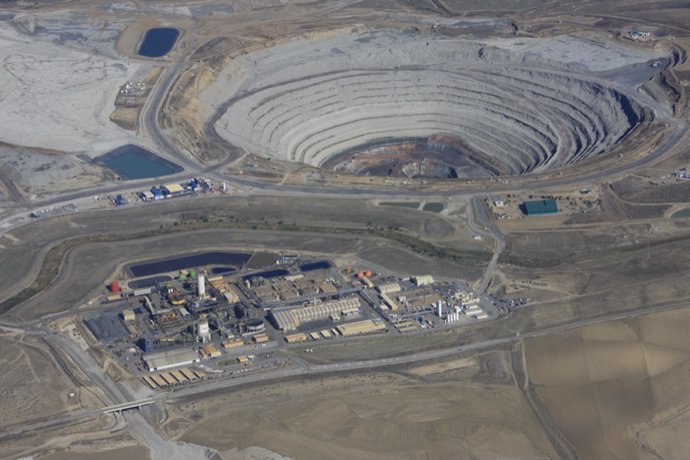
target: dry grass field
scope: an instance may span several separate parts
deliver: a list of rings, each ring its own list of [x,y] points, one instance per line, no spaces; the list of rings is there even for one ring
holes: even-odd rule
[[[476,363],[466,360],[418,367],[410,370],[412,377],[399,374],[377,373],[275,384],[192,402],[181,403],[170,409],[171,419],[163,428],[171,434],[180,434],[181,440],[209,446],[227,454],[253,446],[262,447],[292,458],[301,459],[369,459],[473,458],[477,459],[520,458],[542,459],[554,458],[555,454],[519,390],[511,385],[482,383],[458,376],[457,371],[467,367],[476,370]]]
[[[40,457],[40,460],[91,460],[96,458],[99,460],[119,460],[123,459],[132,460],[146,460],[150,458],[146,448],[139,446],[133,446],[104,450],[89,449],[85,452],[72,451],[74,450],[57,452],[46,456]]]
[[[647,180],[637,177],[628,177],[615,183],[612,188],[617,194],[626,198],[626,200],[643,203],[687,203],[690,199],[690,181],[677,182],[660,185],[658,184],[654,185]]]
[[[125,440],[112,423],[105,418],[84,417],[62,426],[58,425],[46,430],[27,431],[19,435],[12,434],[20,427],[95,408],[101,404],[93,387],[81,385],[86,377],[64,361],[64,356],[57,357],[55,351],[38,337],[16,333],[2,332],[0,336],[0,365],[3,371],[0,375],[0,459],[39,458],[45,454],[56,454],[48,457],[52,460],[72,458],[79,459],[94,458],[90,452],[92,446],[96,451],[114,449],[123,441],[130,446],[135,442],[130,438]],[[133,453],[132,460],[147,458],[142,449],[123,450],[123,453]],[[99,458],[123,458],[108,455]],[[68,447],[76,451],[63,452]]]
[[[670,174],[689,164],[687,89],[690,85],[690,7],[687,1],[459,0],[237,0],[153,1],[55,0],[40,2],[1,0],[0,28],[6,97],[0,151],[0,333],[0,459],[25,460],[136,460],[241,459],[569,459],[690,459],[690,309],[637,317],[649,307],[690,301],[690,219],[669,218],[690,203],[690,181],[678,182]],[[188,385],[152,391],[156,403],[141,411],[107,416],[93,409],[144,395],[140,376],[128,375],[104,347],[94,346],[95,366],[55,338],[57,320],[43,315],[77,312],[134,261],[208,250],[232,250],[319,255],[392,275],[426,274],[481,285],[487,264],[488,293],[512,298],[531,297],[527,305],[502,308],[499,319],[417,334],[385,334],[266,349],[305,373],[280,381],[263,356],[247,366],[247,381],[212,369],[218,361],[199,363],[208,376]],[[399,146],[398,136],[460,136],[457,142],[434,147],[479,163],[435,180],[399,155],[376,176],[321,169],[332,159],[389,141]],[[185,167],[180,175],[126,182],[91,159],[130,141]],[[149,203],[135,200],[132,191],[203,176],[229,190]],[[151,26],[179,27],[180,37],[169,54],[151,61],[136,54],[143,35]],[[518,197],[562,194],[571,195],[557,216],[525,217],[517,211]],[[514,214],[484,218],[469,204],[493,193],[514,199]],[[414,354],[471,345],[437,359],[384,367],[354,361]],[[57,217],[28,218],[32,211],[72,203],[74,212]],[[150,91],[135,97],[119,93],[126,81],[150,83]],[[109,209],[108,199],[122,192],[130,204]],[[553,334],[583,320],[607,322]],[[390,201],[420,203],[419,209],[378,205]],[[443,203],[442,212],[423,212],[426,203]],[[611,312],[625,312],[634,318],[610,322]],[[633,41],[632,30],[654,35]]]
[[[19,424],[51,415],[55,415],[80,408],[80,404],[76,399],[70,400],[67,395],[76,389],[66,381],[42,343],[34,337],[3,333],[0,337],[0,367],[4,370],[0,375],[0,430]],[[43,397],[46,394],[52,394],[50,398]]]
[[[683,431],[688,425],[690,382],[687,378],[690,367],[690,310],[665,313],[587,327],[556,335],[527,340],[525,344],[526,363],[530,381],[563,433],[569,438],[582,458],[635,459],[658,458],[685,458],[689,447]]]

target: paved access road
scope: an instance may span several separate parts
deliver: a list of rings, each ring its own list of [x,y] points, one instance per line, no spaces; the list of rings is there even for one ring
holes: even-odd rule
[[[447,348],[422,352],[396,357],[318,365],[311,365],[306,368],[285,369],[230,379],[220,379],[211,381],[198,386],[192,386],[157,395],[154,399],[162,401],[198,395],[217,390],[263,381],[282,380],[289,377],[295,377],[344,372],[360,371],[407,364],[462,354],[515,343],[530,338],[555,334],[590,325],[642,316],[679,309],[690,308],[690,302],[684,303],[668,304],[642,309],[608,314],[575,321],[565,324],[553,326],[529,332],[501,338],[465,344]]]
[[[493,276],[498,260],[505,247],[505,241],[499,228],[486,213],[486,210],[482,202],[482,196],[473,196],[468,200],[466,208],[467,222],[469,229],[478,234],[492,238],[495,242],[494,251],[492,258],[487,266],[481,279],[478,289],[478,293],[485,293]]]
[[[555,334],[585,326],[690,307],[690,302],[659,305],[642,309],[606,314],[505,337],[469,343],[395,357],[350,361],[319,365],[304,363],[298,367],[262,371],[239,377],[223,377],[166,392],[159,393],[150,398],[140,399],[130,397],[120,386],[110,380],[93,358],[72,341],[57,333],[43,331],[37,325],[26,326],[26,332],[47,336],[57,342],[79,368],[102,390],[107,406],[87,411],[81,410],[61,416],[32,422],[0,434],[0,440],[32,432],[74,424],[103,415],[130,402],[136,402],[137,405],[183,399],[253,383],[277,381],[291,378],[374,370],[380,368],[403,365],[503,346],[534,337]],[[182,458],[203,458],[207,453],[194,448],[190,450],[160,437],[149,423],[137,410],[132,413],[125,413],[126,428],[134,436],[151,449],[155,458],[166,459],[173,455]],[[23,329],[21,325],[14,325],[18,329]]]
[[[501,338],[459,345],[447,348],[416,353],[395,357],[353,361],[319,365],[310,365],[293,368],[256,373],[240,377],[220,378],[208,381],[201,384],[185,387],[166,392],[160,393],[145,401],[162,401],[182,399],[207,393],[253,383],[283,380],[289,378],[346,372],[373,370],[393,366],[403,365],[493,348],[515,343],[531,338],[548,335],[556,334],[586,326],[686,308],[690,308],[690,302],[660,305],[644,309],[612,313],[580,320]],[[105,413],[112,408],[108,407],[98,410]]]

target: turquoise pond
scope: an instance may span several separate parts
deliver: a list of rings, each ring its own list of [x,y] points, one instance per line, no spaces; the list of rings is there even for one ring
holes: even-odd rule
[[[179,166],[138,146],[129,144],[119,148],[95,159],[94,161],[112,170],[124,180],[151,178],[169,175],[184,170]]]

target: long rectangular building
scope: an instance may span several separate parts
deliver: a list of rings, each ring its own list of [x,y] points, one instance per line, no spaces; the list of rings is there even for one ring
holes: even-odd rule
[[[391,283],[386,283],[378,285],[376,288],[377,291],[382,294],[390,294],[394,293],[399,292],[401,291],[401,287],[399,283],[395,282],[389,282]]]
[[[389,295],[385,293],[381,293],[380,296],[383,301],[385,305],[387,305],[389,309],[393,311],[397,311],[399,308],[396,302],[392,299],[391,299]]]
[[[374,333],[376,332],[380,332],[386,329],[385,323],[379,318],[372,318],[374,319],[369,319],[352,323],[340,325],[336,328],[342,336],[350,336]]]
[[[188,370],[190,369],[184,368],[179,371],[189,380],[194,380],[198,377]]]
[[[144,359],[150,371],[162,370],[196,363],[200,361],[198,353],[196,351],[187,349],[183,349],[179,350],[173,350],[165,351],[144,355]]]
[[[308,336],[304,333],[296,333],[289,335],[285,336],[285,340],[289,343],[299,343],[304,342],[308,340]]]
[[[359,297],[354,297],[346,299],[338,300],[319,304],[295,308],[275,309],[271,311],[271,316],[276,327],[282,331],[289,331],[297,329],[303,323],[328,318],[329,316],[340,317],[345,311],[349,314],[361,308],[361,303]]]
[[[420,275],[418,276],[412,277],[411,280],[415,285],[420,286],[424,286],[429,285],[434,283],[434,279],[433,276],[429,275]]]
[[[223,348],[226,350],[239,347],[244,346],[244,341],[241,339],[231,339],[222,343]]]
[[[555,214],[558,213],[558,207],[556,201],[552,199],[545,199],[541,200],[526,201],[522,204],[521,208],[524,214],[528,216],[543,215]]]
[[[202,345],[201,350],[200,348],[201,355],[204,359],[208,359],[217,357],[221,356],[221,353],[215,345],[211,344],[204,344],[206,345]]]

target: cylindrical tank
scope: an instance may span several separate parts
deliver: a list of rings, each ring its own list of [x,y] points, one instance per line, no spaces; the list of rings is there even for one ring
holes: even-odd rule
[[[197,324],[197,339],[203,343],[207,343],[210,340],[211,336],[209,325],[207,321],[202,321]]]
[[[199,275],[198,278],[198,295],[200,298],[204,298],[206,296],[206,292],[205,279],[203,275]]]
[[[263,320],[258,319],[254,319],[249,321],[246,323],[246,331],[252,333],[262,332],[266,329],[265,328]]]

